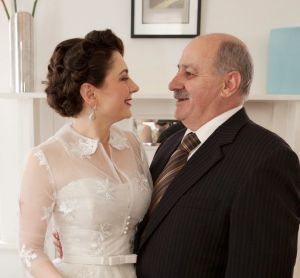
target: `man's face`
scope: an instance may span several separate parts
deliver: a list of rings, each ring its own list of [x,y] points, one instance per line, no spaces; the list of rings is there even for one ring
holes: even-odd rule
[[[190,43],[184,50],[178,66],[178,72],[169,84],[169,89],[174,92],[174,96],[177,101],[175,115],[176,119],[181,121],[190,129],[195,130],[211,119],[218,115],[220,110],[219,105],[222,100],[220,94],[223,84],[223,76],[217,73],[213,65],[214,59],[218,46],[218,42],[207,38],[200,38],[193,39]]]

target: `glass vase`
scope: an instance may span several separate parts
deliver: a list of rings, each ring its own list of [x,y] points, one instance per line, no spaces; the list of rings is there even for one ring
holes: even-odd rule
[[[27,12],[18,12],[13,14],[10,20],[9,29],[10,42],[11,68],[11,88],[12,92],[18,93],[27,92],[34,92],[34,54],[33,31],[33,18],[31,14]]]

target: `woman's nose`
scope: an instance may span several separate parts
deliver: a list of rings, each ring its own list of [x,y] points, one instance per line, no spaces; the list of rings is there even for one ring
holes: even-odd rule
[[[139,91],[139,86],[131,79],[130,91],[131,93],[135,93]]]

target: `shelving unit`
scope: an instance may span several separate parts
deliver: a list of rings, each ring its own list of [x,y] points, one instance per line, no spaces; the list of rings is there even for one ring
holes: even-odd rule
[[[251,95],[244,105],[252,119],[277,133],[287,140],[300,156],[300,133],[299,129],[300,123],[300,94],[298,95]],[[46,102],[46,95],[42,92],[34,92],[30,93],[0,93],[0,106],[3,101],[14,102],[17,109],[12,113],[18,116],[18,125],[21,129],[19,133],[23,135],[23,139],[25,138],[26,146],[32,146],[37,144],[44,140],[48,137],[64,123],[66,119],[59,116],[49,108]],[[175,100],[172,97],[172,93],[152,94],[147,94],[139,93],[133,96],[133,103],[132,110],[134,118],[147,119],[174,119]]]

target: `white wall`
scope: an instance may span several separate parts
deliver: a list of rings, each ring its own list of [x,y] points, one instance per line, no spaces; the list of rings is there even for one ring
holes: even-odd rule
[[[142,93],[168,94],[167,85],[171,77],[175,72],[181,51],[190,39],[130,39],[130,0],[88,0],[84,1],[64,0],[53,0],[49,1],[39,0],[34,23],[35,31],[36,83],[36,90],[42,90],[41,81],[45,79],[47,63],[56,44],[62,40],[72,37],[81,36],[94,29],[112,28],[124,41],[127,50],[125,56],[132,76],[140,85]],[[226,32],[236,35],[245,41],[253,55],[255,67],[255,77],[252,89],[252,94],[266,94],[266,70],[268,37],[270,29],[274,28],[300,25],[300,0],[294,0],[225,0],[202,0],[201,19],[201,33],[216,32]],[[0,5],[0,92],[9,91],[9,61],[8,22]],[[19,4],[22,9],[30,12],[33,0],[24,0]],[[10,8],[10,2],[6,0],[8,5]]]

